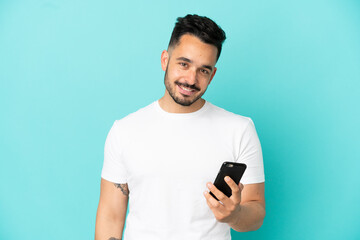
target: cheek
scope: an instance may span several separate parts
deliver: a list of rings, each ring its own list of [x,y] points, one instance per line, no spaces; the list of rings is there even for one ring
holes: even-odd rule
[[[206,88],[208,86],[210,82],[210,78],[205,78],[201,80],[200,85],[203,87],[201,88]]]
[[[174,79],[179,78],[183,75],[181,70],[180,70],[176,68],[169,68],[168,71],[168,75],[171,79],[176,78]]]

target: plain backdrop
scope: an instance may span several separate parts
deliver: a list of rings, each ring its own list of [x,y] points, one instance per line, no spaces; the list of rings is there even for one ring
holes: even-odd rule
[[[290,1],[286,0],[222,1],[152,1],[24,0],[0,0],[0,239],[93,239],[105,139],[115,119],[119,119],[160,98],[164,94],[163,73],[160,64],[161,51],[166,49],[176,18],[191,13],[208,16],[214,20],[225,30],[227,35],[222,54],[217,64],[218,71],[204,98],[212,103],[235,113],[250,117],[254,120],[263,149],[266,180],[267,213],[263,226],[257,232],[241,233],[232,232],[233,239],[275,239],[279,240],[328,239],[360,239],[359,145],[360,97],[360,2],[355,0],[316,0]]]

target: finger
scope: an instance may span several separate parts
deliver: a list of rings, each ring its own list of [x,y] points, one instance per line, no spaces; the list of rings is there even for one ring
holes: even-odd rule
[[[224,206],[212,196],[211,195],[208,191],[205,191],[204,194],[205,197],[208,205],[213,212],[216,211],[221,211]]]
[[[225,179],[225,181],[231,189],[232,191],[232,195],[229,197],[236,203],[240,203],[241,199],[241,194],[242,188],[240,186],[241,182],[239,185],[239,186],[228,176],[226,176]]]
[[[239,183],[239,186],[241,193],[244,188],[244,185],[241,183]]]
[[[208,205],[210,209],[213,213],[215,217],[215,218],[219,220],[223,218],[225,214],[224,213],[224,206],[218,201],[214,198],[206,191],[204,194],[204,195],[208,194],[211,197],[210,199],[206,199],[207,205]],[[211,202],[211,198],[215,201],[213,202]],[[214,207],[213,205],[214,204],[218,207]]]
[[[216,198],[224,204],[228,204],[231,200],[223,193],[218,189],[217,190],[216,186],[209,182],[207,184],[208,189],[216,196]],[[216,201],[216,200],[214,197],[213,199]]]

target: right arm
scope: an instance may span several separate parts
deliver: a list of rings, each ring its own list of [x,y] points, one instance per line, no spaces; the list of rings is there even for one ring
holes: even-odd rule
[[[118,184],[110,182],[102,178],[101,181],[101,185],[100,198],[97,213],[96,219],[95,234],[95,240],[121,240],[122,237],[126,214],[127,209],[129,192],[127,183],[122,184]]]

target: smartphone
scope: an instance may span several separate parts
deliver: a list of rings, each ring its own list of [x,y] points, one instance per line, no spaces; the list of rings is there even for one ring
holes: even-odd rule
[[[240,180],[244,173],[246,169],[246,164],[233,162],[224,162],[222,165],[214,182],[214,185],[229,198],[232,194],[231,188],[228,185],[224,180],[225,176],[229,176],[237,185],[239,184]],[[219,201],[216,197],[211,191],[210,193],[215,199]]]

